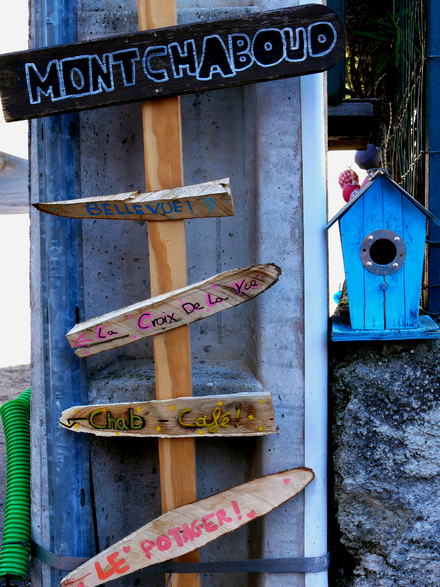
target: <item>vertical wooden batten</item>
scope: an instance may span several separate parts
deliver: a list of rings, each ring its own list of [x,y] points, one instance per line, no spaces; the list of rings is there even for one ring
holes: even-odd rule
[[[166,189],[183,185],[183,173],[180,104],[179,97],[146,102],[142,104],[146,190]],[[155,296],[187,285],[186,238],[184,220],[148,223],[151,295]],[[184,326],[173,331],[154,336],[154,351],[156,386],[156,399],[167,399],[192,395],[191,364],[189,326]],[[162,509],[163,513],[196,500],[195,444],[192,438],[178,439],[159,439],[159,451]],[[176,25],[177,19],[175,0],[138,0],[138,15],[139,31]],[[173,575],[173,587],[197,587],[200,582],[197,574]],[[198,550],[178,559],[189,562],[199,561]]]

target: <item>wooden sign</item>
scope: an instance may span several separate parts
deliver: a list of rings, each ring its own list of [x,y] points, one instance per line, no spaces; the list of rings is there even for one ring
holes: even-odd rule
[[[314,478],[313,470],[305,468],[297,468],[257,479],[205,499],[169,511],[91,559],[61,580],[61,587],[92,587],[119,578],[142,568],[171,559],[201,547],[223,535],[228,533],[271,511],[293,497],[308,485]]]
[[[77,356],[82,357],[102,352],[114,348],[197,321],[250,300],[269,288],[278,280],[282,270],[274,264],[263,264],[225,272],[195,284],[132,305],[76,325],[66,336]]]
[[[237,18],[158,29],[90,41],[3,55],[0,59],[0,90],[4,114],[6,121],[20,120],[117,104],[178,95],[314,73],[328,69],[344,54],[345,34],[343,25],[337,14],[325,6],[312,4]]]
[[[84,432],[102,436],[178,437],[242,436],[247,435],[257,436],[275,433],[275,421],[271,393],[242,393],[240,394],[179,398],[168,400],[97,405],[72,407],[62,412],[60,423],[63,427],[79,432]]]
[[[147,193],[131,192],[108,196],[32,204],[40,211],[63,217],[80,218],[158,221],[181,219],[233,216],[234,212],[229,180],[226,178],[183,187],[179,187]]]

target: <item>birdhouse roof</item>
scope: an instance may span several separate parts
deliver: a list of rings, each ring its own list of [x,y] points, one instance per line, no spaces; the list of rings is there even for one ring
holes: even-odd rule
[[[351,200],[329,221],[325,228],[327,230],[348,211],[348,209],[356,203],[367,192],[380,177],[384,177],[396,187],[412,204],[422,212],[433,222],[438,226],[440,226],[440,221],[422,205],[392,179],[384,169],[379,169],[374,174],[369,182],[357,193],[355,197]]]

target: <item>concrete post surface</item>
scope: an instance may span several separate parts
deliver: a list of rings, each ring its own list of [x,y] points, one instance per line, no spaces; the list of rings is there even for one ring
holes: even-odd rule
[[[199,499],[260,476],[304,464],[304,382],[303,249],[301,122],[298,78],[186,96],[181,99],[185,185],[229,176],[236,214],[232,218],[191,220],[186,222],[189,284],[227,270],[256,263],[275,262],[284,271],[278,283],[256,300],[191,325],[194,395],[264,390],[272,393],[279,433],[263,439],[201,439],[197,443],[197,478]],[[100,551],[160,515],[159,468],[156,439],[91,438],[91,469],[96,508],[98,547]],[[85,318],[90,318],[150,297],[146,222],[83,220],[83,236]],[[81,197],[99,196],[144,188],[141,105],[135,104],[80,113],[81,167]],[[237,560],[251,558],[303,557],[304,553],[304,499],[301,494],[264,518],[216,541],[201,551],[202,560]],[[87,359],[90,403],[149,399],[154,397],[153,353],[151,340],[137,342]],[[79,3],[78,39],[137,30],[135,0],[84,0]],[[178,22],[204,21],[293,5],[268,0],[254,7],[247,2],[205,1],[202,8],[196,0],[187,0],[178,4]],[[258,585],[304,587],[303,574],[258,575]],[[255,582],[245,574],[213,574],[204,580],[213,587],[244,586]],[[113,586],[163,585],[163,577],[140,572],[112,582]]]

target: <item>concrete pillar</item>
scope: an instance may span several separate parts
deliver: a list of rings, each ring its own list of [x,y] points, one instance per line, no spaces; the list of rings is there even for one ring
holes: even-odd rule
[[[304,418],[305,410],[304,244],[303,213],[303,144],[300,79],[296,78],[181,97],[185,184],[229,176],[236,210],[233,218],[191,220],[186,222],[188,253],[189,284],[223,271],[255,263],[276,262],[284,271],[278,283],[258,299],[191,325],[194,395],[264,390],[272,393],[279,433],[263,439],[201,439],[196,443],[198,499],[262,475],[305,464]],[[160,514],[159,466],[156,439],[90,438],[93,492],[95,497],[98,550],[102,550]],[[141,222],[86,220],[82,221],[85,313],[88,319],[149,297],[147,225]],[[81,196],[97,196],[144,188],[142,129],[140,104],[134,104],[80,113]],[[304,493],[272,513],[206,546],[201,552],[201,560],[232,560],[305,556]],[[89,403],[154,399],[152,340],[147,339],[87,359]],[[79,39],[137,30],[134,0],[82,0],[78,8]],[[178,22],[204,21],[283,7],[291,3],[267,0],[251,7],[245,0],[230,7],[227,0],[221,2],[182,0],[178,6]],[[281,586],[304,587],[304,574],[258,575],[257,583],[269,587]],[[163,577],[139,572],[113,582],[113,586],[163,585]],[[224,585],[245,586],[251,582],[247,574],[214,574],[205,581],[215,587]],[[325,207],[325,189],[319,205]],[[325,285],[321,295],[326,304]],[[325,554],[307,552],[308,556]]]

